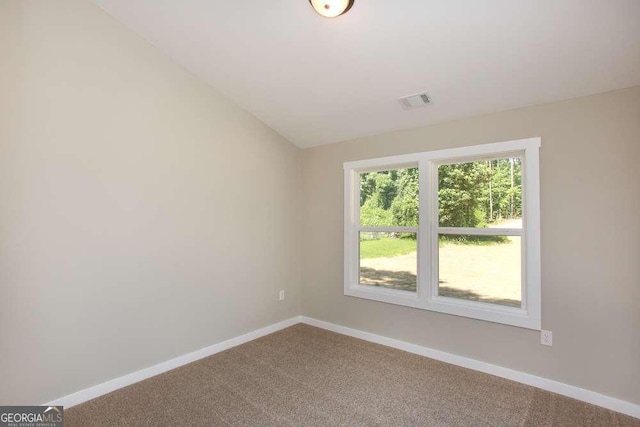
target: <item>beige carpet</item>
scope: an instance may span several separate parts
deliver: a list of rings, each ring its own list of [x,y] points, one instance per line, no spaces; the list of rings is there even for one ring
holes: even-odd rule
[[[66,426],[163,426],[167,425],[310,426],[366,425],[405,426],[640,426],[640,420],[521,384],[309,326],[300,324],[117,391],[65,411]]]

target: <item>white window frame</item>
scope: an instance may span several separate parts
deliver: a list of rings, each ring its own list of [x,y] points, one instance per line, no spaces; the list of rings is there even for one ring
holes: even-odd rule
[[[517,140],[349,162],[344,163],[344,295],[461,316],[536,330],[541,330],[540,210],[539,157],[541,137]],[[522,247],[522,304],[521,308],[438,296],[438,233],[459,234],[484,234],[480,229],[439,227],[435,220],[438,214],[437,177],[437,168],[439,164],[466,162],[507,157],[522,157],[522,208],[523,224],[522,229],[500,229],[500,235],[520,236]],[[360,173],[411,167],[419,167],[419,227],[364,227],[360,225]],[[360,284],[359,273],[359,231],[392,231],[417,233],[417,293]],[[485,233],[497,234],[495,229]]]

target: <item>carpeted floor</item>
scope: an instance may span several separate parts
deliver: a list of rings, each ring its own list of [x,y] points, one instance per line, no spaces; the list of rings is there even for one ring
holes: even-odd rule
[[[343,425],[392,426],[640,426],[640,420],[591,405],[507,380],[305,325],[300,324],[201,360],[66,410],[66,426],[163,426],[167,425],[310,426],[336,426]]]

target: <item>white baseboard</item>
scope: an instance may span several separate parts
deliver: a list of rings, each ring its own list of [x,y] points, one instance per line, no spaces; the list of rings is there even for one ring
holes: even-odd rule
[[[386,337],[307,317],[301,315],[301,322],[313,326],[349,336],[380,344],[466,368],[497,376],[552,392],[602,407],[640,419],[640,405],[618,399],[574,386],[525,373],[464,357]]]
[[[88,388],[44,404],[48,406],[60,405],[68,408],[162,373],[256,339],[299,323],[303,323],[349,336],[380,344],[448,363],[504,378],[593,404],[640,419],[640,405],[632,403],[563,383],[464,357],[386,337],[311,318],[303,316],[297,316],[225,341],[175,358],[161,363]]]
[[[245,334],[204,348],[135,372],[113,379],[66,396],[44,404],[42,406],[62,406],[68,408],[130,385],[187,364],[275,332],[301,322],[300,316],[291,318]]]

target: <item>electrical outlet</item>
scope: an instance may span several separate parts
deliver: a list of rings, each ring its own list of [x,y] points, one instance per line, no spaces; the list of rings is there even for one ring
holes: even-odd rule
[[[279,293],[279,299],[280,301],[285,300],[285,290],[280,290]]]
[[[548,346],[552,346],[553,339],[552,337],[552,333],[551,331],[541,330],[541,344],[544,345]]]

